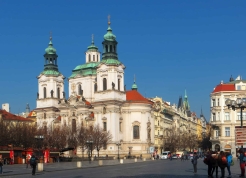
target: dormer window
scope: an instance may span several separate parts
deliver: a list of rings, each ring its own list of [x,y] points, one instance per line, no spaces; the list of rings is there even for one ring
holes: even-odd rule
[[[237,85],[237,90],[241,90],[241,85]]]

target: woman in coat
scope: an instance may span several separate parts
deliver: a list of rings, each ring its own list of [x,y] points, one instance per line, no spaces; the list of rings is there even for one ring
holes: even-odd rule
[[[224,178],[225,176],[225,168],[227,167],[227,163],[226,154],[222,151],[221,151],[218,157],[218,164],[221,170],[221,178]]]

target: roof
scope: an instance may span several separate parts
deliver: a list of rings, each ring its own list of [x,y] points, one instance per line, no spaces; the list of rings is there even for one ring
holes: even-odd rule
[[[49,69],[50,70],[45,70],[41,72],[41,74],[48,75],[59,76],[61,73],[58,71],[57,70]]]
[[[2,119],[12,121],[16,121],[29,122],[33,122],[33,120],[31,119],[26,118],[19,116],[17,116],[8,112],[5,110],[0,109],[0,114],[2,114]]]
[[[235,85],[232,83],[228,84],[220,84],[216,86],[212,93],[226,91],[235,91]]]
[[[153,104],[153,102],[149,100],[144,97],[136,90],[129,90],[131,91],[126,91],[126,101],[129,102],[138,103],[142,103]]]

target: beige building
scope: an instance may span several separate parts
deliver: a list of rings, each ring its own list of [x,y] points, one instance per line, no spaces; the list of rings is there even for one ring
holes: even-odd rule
[[[240,110],[234,110],[230,109],[224,104],[227,99],[235,100],[238,98],[246,98],[246,80],[242,80],[242,79],[239,75],[235,80],[231,77],[228,83],[220,82],[220,84],[215,87],[213,91],[210,95],[211,103],[211,114],[210,121],[212,129],[211,139],[212,145],[213,150],[223,151],[227,151],[231,152],[234,157],[236,156],[236,149],[242,146],[235,143],[235,126],[240,126],[241,122],[240,121]],[[243,120],[246,120],[246,112],[243,110]]]

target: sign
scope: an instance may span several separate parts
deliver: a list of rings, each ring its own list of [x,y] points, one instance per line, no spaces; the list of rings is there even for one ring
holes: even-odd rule
[[[236,145],[239,146],[245,145],[246,141],[246,126],[242,126],[244,127],[242,129],[241,126],[235,126],[235,137]]]
[[[152,153],[150,154],[154,153],[154,147],[150,147],[149,149],[149,153]]]

